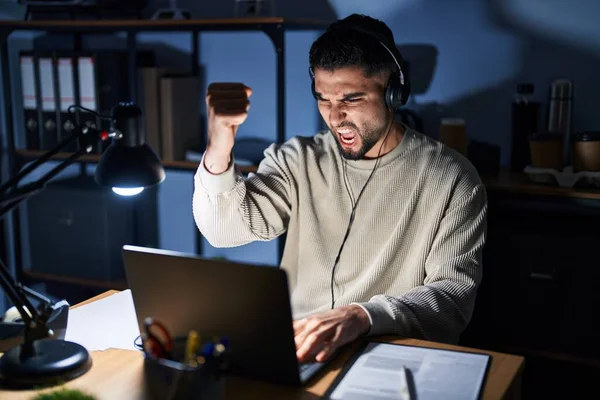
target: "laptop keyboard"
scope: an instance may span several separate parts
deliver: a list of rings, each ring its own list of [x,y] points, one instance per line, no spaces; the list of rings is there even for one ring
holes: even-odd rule
[[[313,363],[302,363],[304,364],[300,364],[299,367],[301,373],[306,370],[310,368],[311,367]]]
[[[323,366],[323,363],[315,362],[313,363],[305,363],[299,364],[299,372],[301,380],[305,380],[309,378],[317,371]]]

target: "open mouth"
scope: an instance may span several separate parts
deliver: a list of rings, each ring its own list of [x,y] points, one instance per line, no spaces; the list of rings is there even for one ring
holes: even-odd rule
[[[336,130],[342,144],[349,147],[353,146],[356,142],[357,138],[357,136],[356,132],[352,129],[348,128],[340,128]]]

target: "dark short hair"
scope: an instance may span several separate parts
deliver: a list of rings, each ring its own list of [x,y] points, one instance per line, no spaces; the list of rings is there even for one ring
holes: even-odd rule
[[[365,15],[353,14],[345,18],[332,23],[322,35],[312,44],[309,54],[309,61],[312,71],[317,68],[332,71],[338,68],[352,66],[362,67],[367,77],[385,71],[395,71],[397,67],[388,51],[380,44],[379,40],[353,27],[373,32],[384,39],[387,47],[395,45],[393,33],[384,22]]]

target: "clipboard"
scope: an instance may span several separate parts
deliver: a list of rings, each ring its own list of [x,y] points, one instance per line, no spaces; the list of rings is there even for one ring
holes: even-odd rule
[[[352,392],[356,388],[357,394],[369,395],[369,389],[373,389],[371,395],[384,399],[398,399],[400,387],[395,394],[381,385],[376,388],[367,388],[361,393],[361,381],[356,379],[357,376],[364,376],[365,371],[371,370],[374,377],[377,373],[391,385],[396,382],[389,378],[395,373],[400,374],[403,366],[409,370],[411,384],[418,395],[411,398],[443,399],[448,398],[447,388],[443,386],[436,388],[428,384],[426,386],[427,395],[419,395],[423,390],[423,379],[427,379],[427,374],[435,373],[438,378],[446,373],[460,375],[460,364],[465,370],[463,374],[466,382],[454,384],[461,386],[461,399],[481,399],[491,363],[492,356],[485,353],[443,349],[383,342],[372,340],[366,340],[358,348],[356,352],[346,363],[322,397],[326,399],[336,399],[345,397],[344,393]],[[442,366],[444,359],[448,364],[448,368],[453,370],[447,370]],[[431,393],[436,390],[440,390],[439,398]],[[437,369],[433,368],[436,360],[441,362]],[[453,365],[452,360],[462,363]],[[473,368],[469,373],[466,368]]]

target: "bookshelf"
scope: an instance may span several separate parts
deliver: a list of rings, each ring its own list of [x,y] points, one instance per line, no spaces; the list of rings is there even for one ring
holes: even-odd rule
[[[192,161],[163,161],[163,164],[166,169],[175,170],[173,169],[196,171],[200,163]],[[33,160],[38,158],[44,154],[44,151],[36,150],[26,150],[20,149],[16,151],[16,155],[19,156],[25,160]],[[79,162],[85,162],[98,163],[101,157],[99,154],[89,154],[78,158]],[[245,174],[257,171],[257,166],[238,166],[240,171]],[[57,154],[50,159],[55,160],[63,160],[68,158],[72,153],[63,152]]]
[[[122,31],[191,31],[195,30],[202,31],[258,30],[269,31],[273,29],[294,30],[300,30],[319,29],[327,27],[332,21],[327,21],[307,19],[300,19],[277,17],[249,17],[243,18],[172,20],[140,20],[136,19],[114,20],[48,20],[26,21],[8,20],[0,21],[0,30],[42,30],[50,32],[78,32],[91,33],[101,31],[107,32]]]
[[[198,35],[202,32],[235,31],[261,31],[267,35],[273,43],[276,54],[277,108],[276,141],[280,143],[285,140],[285,42],[284,32],[288,31],[309,30],[317,30],[325,28],[330,22],[326,21],[299,19],[292,19],[277,17],[258,18],[206,19],[199,19],[179,21],[163,20],[120,20],[38,21],[18,21],[10,20],[0,21],[0,55],[2,62],[4,87],[11,87],[8,59],[7,42],[12,32],[19,31],[39,31],[58,34],[69,34],[73,36],[75,45],[74,51],[81,51],[81,37],[87,34],[127,32],[128,72],[130,85],[129,90],[129,100],[136,100],[137,93],[135,89],[136,81],[136,34],[143,32],[187,32],[192,35],[191,70],[193,75],[198,75],[199,45]],[[4,105],[7,117],[7,126],[12,127],[12,111],[10,91],[4,91]],[[14,140],[9,145],[14,146]]]
[[[97,34],[127,33],[127,68],[129,100],[137,101],[136,56],[137,47],[136,34],[144,32],[181,32],[190,34],[192,43],[190,55],[191,73],[195,76],[199,76],[199,35],[203,32],[235,32],[254,31],[263,32],[273,43],[276,56],[276,129],[274,141],[281,144],[285,139],[285,31],[321,30],[327,27],[331,21],[300,19],[293,19],[278,17],[256,18],[205,19],[179,20],[140,20],[136,19],[108,20],[44,20],[26,21],[6,20],[0,21],[0,58],[2,71],[4,119],[7,148],[6,157],[9,171],[13,171],[20,163],[38,158],[44,151],[31,150],[16,148],[16,135],[24,133],[22,127],[15,126],[13,114],[21,111],[21,101],[13,101],[11,88],[14,83],[11,79],[8,48],[11,34],[18,31],[35,32],[43,32],[49,34],[69,34],[73,39],[73,51],[83,52],[82,37],[86,35]],[[18,213],[11,221],[3,220],[6,229],[12,221],[12,231],[14,239],[16,273],[19,280],[24,278],[37,282],[60,282],[98,288],[124,288],[125,282],[90,281],[50,274],[43,274],[23,269],[20,251],[20,234]],[[164,162],[165,168],[175,170],[196,170],[199,162],[179,161]],[[95,163],[99,161],[100,155],[87,155],[79,158],[78,163]],[[243,173],[256,172],[257,166],[248,167],[244,166],[239,168]],[[72,153],[59,153],[52,158],[58,160],[67,158]],[[279,257],[281,257],[285,240],[281,239],[279,243]],[[79,89],[75,81],[75,92]]]

